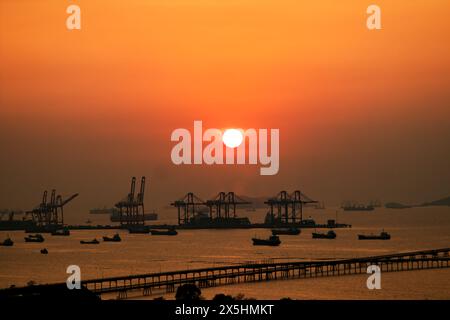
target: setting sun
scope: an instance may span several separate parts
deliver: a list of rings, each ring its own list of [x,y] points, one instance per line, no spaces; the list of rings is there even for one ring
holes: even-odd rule
[[[227,147],[232,148],[238,147],[242,142],[243,140],[243,136],[241,132],[239,130],[235,129],[226,129],[223,135],[223,142]]]

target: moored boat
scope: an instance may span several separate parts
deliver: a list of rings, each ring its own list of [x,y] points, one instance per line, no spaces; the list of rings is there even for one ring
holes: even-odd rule
[[[81,244],[99,244],[99,241],[96,239],[92,239],[94,240],[88,241],[81,240],[80,243]]]
[[[390,240],[391,237],[390,234],[384,231],[382,231],[379,235],[371,234],[369,235],[359,234],[358,237],[359,240]]]
[[[301,231],[300,229],[293,227],[292,228],[280,229],[272,229],[272,234],[275,235],[299,235]]]
[[[252,238],[253,244],[253,245],[257,245],[274,246],[278,246],[282,243],[281,242],[278,236],[274,235],[273,235],[268,238],[270,239],[264,239]]]
[[[44,242],[45,239],[44,238],[41,234],[36,234],[34,235],[30,235],[24,238],[25,240],[25,242]]]
[[[312,233],[312,238],[317,239],[335,239],[337,235],[336,234],[333,230],[331,230],[326,233],[315,233],[317,232]]]
[[[171,235],[169,236],[177,235],[178,233],[175,228],[170,228],[166,230],[160,230],[154,229],[150,230],[151,235]]]
[[[0,246],[13,246],[14,243],[11,238],[7,237],[9,238],[6,238],[2,243],[1,241]]]
[[[119,234],[117,233],[112,237],[104,236],[103,239],[105,242],[120,242],[121,240],[121,238]]]
[[[129,225],[127,228],[130,234],[131,233],[144,234],[148,234],[150,230],[149,227],[150,226],[142,225]]]
[[[52,232],[51,233],[52,236],[69,236],[70,234],[70,230],[67,228],[61,228],[63,229],[58,229]]]

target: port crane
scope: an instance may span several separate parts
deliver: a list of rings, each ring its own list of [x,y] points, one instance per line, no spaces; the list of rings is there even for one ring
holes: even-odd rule
[[[193,193],[191,191],[178,200],[174,201],[171,205],[177,208],[178,214],[178,225],[189,223],[195,216],[200,205],[201,206],[206,205],[205,201],[204,201]]]
[[[227,219],[232,218],[236,218],[236,205],[252,204],[249,202],[236,195],[234,192],[229,192],[227,193],[223,192],[219,192],[213,199],[205,201],[208,207],[210,212],[210,216],[212,219],[217,218],[223,218]]]
[[[209,212],[209,220],[212,221],[216,219],[231,219],[236,218],[236,209],[238,205],[252,204],[238,196],[233,192],[219,192],[214,198],[205,201],[191,192],[189,192],[183,197],[170,204],[178,209],[178,224],[181,225],[190,223],[198,212],[200,208],[206,206]]]
[[[136,177],[132,177],[131,182],[130,191],[125,198],[115,204],[115,207],[119,208],[120,225],[124,227],[131,225],[145,225],[144,206],[144,199],[146,178],[142,175],[139,192],[136,196]]]
[[[270,216],[270,224],[282,223],[286,224],[290,223],[295,223],[298,221],[302,222],[303,218],[303,207],[308,204],[318,203],[318,201],[313,200],[304,194],[299,190],[296,190],[290,194],[284,190],[280,192],[275,196],[269,199],[265,202],[270,208],[269,214]]]
[[[64,206],[75,198],[80,194],[76,193],[69,197],[64,200],[61,195],[56,195],[56,191],[54,188],[51,193],[49,201],[47,197],[48,193],[46,189],[43,194],[41,203],[33,209],[25,213],[30,214],[35,225],[39,228],[43,228],[51,230],[59,228],[64,225]]]

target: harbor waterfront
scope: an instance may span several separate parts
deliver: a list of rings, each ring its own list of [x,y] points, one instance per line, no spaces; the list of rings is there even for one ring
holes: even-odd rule
[[[82,280],[138,274],[213,267],[256,262],[280,262],[352,258],[448,247],[450,243],[450,209],[446,207],[419,207],[399,210],[380,208],[370,212],[340,212],[337,220],[352,224],[352,228],[335,229],[337,236],[335,240],[312,240],[313,229],[304,229],[298,236],[280,235],[281,246],[252,246],[251,237],[269,238],[271,229],[219,229],[179,230],[176,237],[155,237],[148,234],[131,234],[124,230],[72,230],[69,237],[45,236],[45,243],[25,243],[23,231],[0,231],[0,240],[8,236],[15,242],[13,247],[0,247],[0,287],[22,286],[31,281],[39,284],[65,282],[67,266],[75,264],[80,266]],[[394,279],[407,277],[400,272],[383,277],[383,294],[379,297],[404,299],[415,298],[406,290],[399,290],[395,283],[401,286],[405,283]],[[413,278],[425,272],[430,282],[417,282],[427,293],[434,283],[449,283],[448,270],[437,269],[405,272]],[[338,279],[308,279],[308,283],[319,281],[321,289],[324,283],[341,283],[347,293],[356,285],[361,286],[360,290],[368,290],[359,275]],[[276,286],[277,282],[227,286],[222,292],[238,292],[241,288],[247,297],[260,298],[261,288],[267,286]],[[298,288],[299,282],[307,279],[283,281],[283,293],[278,297],[307,298],[308,294]],[[304,214],[319,222],[336,218],[336,209],[331,207],[324,210],[307,209]],[[388,241],[358,241],[358,234],[379,233],[383,228],[393,237]],[[83,240],[113,236],[117,231],[120,235],[122,242],[108,242],[93,246],[78,244]],[[161,224],[176,224],[176,212],[168,210],[159,214]],[[265,209],[245,213],[251,221],[262,222],[265,216]],[[74,224],[81,223],[86,219],[85,215],[75,216],[67,216],[68,223]],[[436,295],[427,297],[450,299],[450,294],[436,289]],[[221,292],[223,287],[204,289],[206,297],[212,292]],[[311,298],[321,298],[321,291],[310,291]],[[90,215],[94,225],[105,218]],[[49,253],[43,256],[39,250],[45,247]],[[322,298],[340,298],[326,293]],[[391,287],[392,295],[385,291]],[[384,282],[394,278],[390,284]],[[420,291],[420,287],[416,287],[415,292]]]

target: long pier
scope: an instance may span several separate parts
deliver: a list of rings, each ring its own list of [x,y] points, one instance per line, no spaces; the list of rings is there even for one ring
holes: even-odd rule
[[[368,265],[378,265],[382,272],[390,272],[427,269],[448,268],[450,259],[450,248],[442,248],[443,249],[426,250],[357,258],[329,260],[309,261],[275,262],[252,263],[218,267],[145,274],[133,275],[95,279],[81,281],[82,287],[99,296],[117,293],[119,299],[127,299],[128,292],[141,290],[144,296],[155,294],[175,292],[176,288],[184,284],[196,284],[199,288],[204,288],[241,283],[263,281],[307,278],[361,274],[366,274]],[[65,287],[65,283],[38,285],[19,288],[0,289],[0,297],[23,296],[21,295],[35,296],[46,290],[51,291],[52,287],[57,288]]]
[[[259,263],[197,269],[116,277],[97,279],[82,281],[82,285],[96,294],[118,293],[118,298],[127,298],[127,292],[134,290],[141,290],[144,296],[152,294],[155,290],[159,292],[164,289],[166,293],[174,292],[178,286],[185,284],[195,284],[199,287],[203,288],[240,283],[274,280],[331,276],[339,276],[366,273],[368,265],[378,265],[382,272],[386,272],[443,268],[449,268],[449,256],[450,248],[418,251],[368,257],[334,260],[269,263]]]

